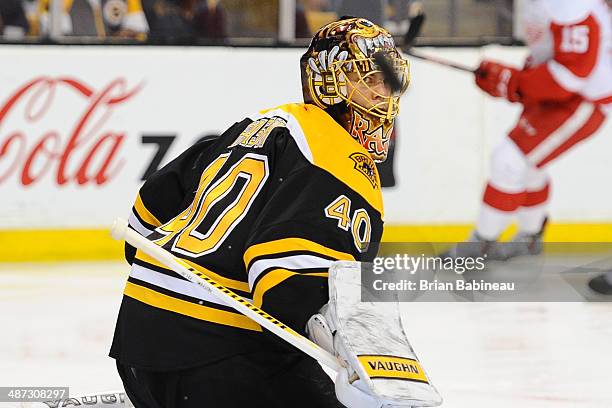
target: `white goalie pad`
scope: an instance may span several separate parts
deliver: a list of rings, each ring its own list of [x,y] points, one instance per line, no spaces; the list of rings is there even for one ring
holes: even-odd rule
[[[333,338],[335,352],[349,364],[349,372],[353,379],[359,377],[359,388],[367,387],[367,393],[384,402],[382,406],[386,407],[401,406],[428,407],[442,404],[442,397],[429,380],[406,336],[401,321],[398,302],[376,303],[361,301],[361,263],[342,261],[333,264],[329,271],[329,301],[325,314],[335,331]]]

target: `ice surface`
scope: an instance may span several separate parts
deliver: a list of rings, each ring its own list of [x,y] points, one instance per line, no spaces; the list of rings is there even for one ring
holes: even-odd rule
[[[114,361],[107,356],[122,292],[129,266],[121,262],[102,263],[26,264],[0,264],[0,386],[48,385],[69,386],[72,395],[121,388],[121,381],[114,368]]]
[[[407,334],[430,377],[445,399],[444,408],[570,408],[612,408],[612,303],[405,303],[402,307]],[[121,389],[121,382],[115,371],[114,362],[107,355],[128,267],[122,262],[98,263],[0,264],[0,386],[69,386],[72,395]]]

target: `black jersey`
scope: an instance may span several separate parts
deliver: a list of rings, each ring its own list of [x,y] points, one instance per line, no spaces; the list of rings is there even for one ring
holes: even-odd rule
[[[199,142],[151,176],[140,189],[129,220],[130,227],[250,301],[296,331],[303,333],[307,320],[328,301],[327,270],[334,260],[372,261],[383,233],[383,209],[379,178],[373,161],[365,149],[326,113],[314,105],[291,104],[264,111],[232,126],[217,139]],[[163,370],[184,368],[255,350],[287,348],[259,325],[143,253],[126,245],[126,255],[132,267],[126,286],[110,355],[131,366]]]

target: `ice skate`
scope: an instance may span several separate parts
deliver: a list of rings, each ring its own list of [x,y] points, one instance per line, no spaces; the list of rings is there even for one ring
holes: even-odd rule
[[[547,219],[545,219],[540,230],[534,234],[530,234],[521,232],[517,233],[513,239],[509,243],[503,244],[504,248],[504,253],[507,259],[505,260],[520,256],[533,256],[541,254],[543,250],[543,234],[547,223]]]
[[[490,260],[506,260],[507,256],[505,252],[503,244],[496,241],[485,240],[479,236],[477,232],[473,231],[469,238],[465,241],[458,244],[449,250],[439,255],[442,259],[471,258],[484,257]]]
[[[588,283],[589,288],[595,292],[599,294],[606,295],[612,295],[612,271],[611,271],[591,279]]]

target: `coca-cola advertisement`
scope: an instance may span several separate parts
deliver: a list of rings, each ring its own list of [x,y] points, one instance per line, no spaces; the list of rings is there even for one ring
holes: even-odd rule
[[[0,150],[2,158],[0,176],[0,184],[8,183],[10,179],[24,187],[29,187],[45,179],[58,186],[69,184],[80,186],[91,183],[101,186],[117,177],[125,161],[118,156],[126,137],[125,130],[114,128],[109,122],[114,112],[126,104],[140,91],[142,84],[137,84],[130,89],[125,78],[116,78],[100,89],[93,88],[77,77],[42,77],[31,79],[8,96],[0,110],[0,123],[4,130]],[[82,100],[83,108],[71,118],[65,117],[62,123],[53,120],[62,108],[72,102],[69,93]],[[53,127],[55,123],[62,126]]]
[[[106,228],[116,216],[127,216],[142,180],[200,138],[218,133],[249,114],[264,108],[299,99],[299,77],[295,77],[295,89],[277,88],[270,93],[275,71],[266,69],[256,72],[244,69],[244,60],[255,54],[251,49],[238,52],[147,48],[135,50],[125,47],[46,47],[34,53],[20,47],[8,47],[2,52],[3,72],[0,82],[0,229],[17,229]]]

